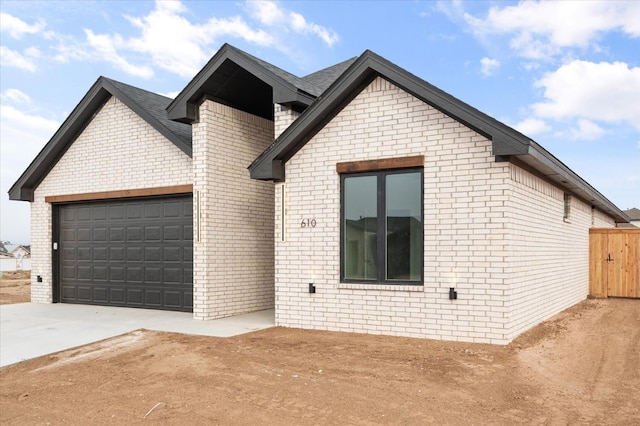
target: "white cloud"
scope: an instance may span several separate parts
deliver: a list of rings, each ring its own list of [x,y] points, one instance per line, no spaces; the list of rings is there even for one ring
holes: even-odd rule
[[[487,57],[483,57],[480,62],[481,62],[481,74],[486,77],[492,76],[494,72],[500,67],[500,63],[498,60],[489,58]]]
[[[536,118],[527,118],[512,126],[515,128],[515,129],[527,136],[531,136],[547,132],[551,130],[551,127],[544,121],[540,119]]]
[[[210,57],[212,51],[209,47],[218,40],[229,36],[242,39],[263,46],[272,46],[277,44],[273,38],[263,30],[252,29],[241,17],[221,18],[211,18],[203,24],[194,24],[181,15],[187,9],[179,2],[156,2],[155,9],[146,16],[138,18],[134,17],[126,17],[129,21],[141,31],[141,36],[131,38],[116,47],[122,50],[128,49],[149,56],[153,64],[163,69],[187,78],[192,77]]]
[[[0,119],[2,124],[3,134],[5,129],[27,129],[36,131],[40,135],[43,133],[50,136],[61,125],[57,121],[26,113],[12,106],[6,105],[0,105]],[[22,95],[26,96],[21,92]]]
[[[26,94],[19,90],[10,88],[0,93],[0,100],[5,103],[22,104],[29,104],[31,101],[30,97]]]
[[[600,138],[605,134],[605,130],[596,124],[588,120],[584,119],[579,119],[576,127],[568,130],[567,135],[570,139],[575,140],[596,140]]]
[[[40,62],[32,59],[42,58],[64,63],[75,61],[103,61],[111,64],[119,70],[138,77],[149,78],[154,75],[155,67],[190,79],[211,56],[223,41],[230,39],[239,39],[258,46],[273,48],[299,61],[307,54],[306,50],[298,49],[291,33],[314,36],[330,47],[338,40],[337,34],[332,30],[307,20],[299,13],[291,11],[272,1],[246,2],[244,8],[248,20],[241,16],[213,17],[201,22],[196,22],[185,5],[178,0],[158,1],[145,16],[124,16],[139,33],[132,36],[124,36],[120,33],[112,32],[101,33],[92,28],[84,28],[85,39],[80,39],[71,35],[44,30],[44,23],[29,25],[17,18],[10,16],[7,24],[3,23],[3,31],[13,35],[39,32],[39,37],[49,42],[42,53],[39,49],[32,47],[21,52],[2,46],[2,65],[14,67],[34,72]]]
[[[537,2],[521,2],[513,6],[492,6],[485,18],[480,18],[464,13],[464,19],[478,37],[483,38],[493,35],[506,35],[510,37],[510,46],[522,56],[533,59],[542,59],[559,54],[566,48],[584,48],[595,45],[603,33],[618,30],[633,38],[640,37],[640,2],[632,1],[591,1],[587,2],[567,1],[541,1]]]
[[[605,62],[597,63],[575,60],[562,66],[554,72],[549,73],[535,83],[536,87],[543,88],[546,101],[532,105],[532,109],[538,117],[551,118],[556,120],[577,118],[614,123],[627,122],[640,130],[640,67],[630,68],[627,64],[620,62],[609,63]]]
[[[262,24],[270,26],[283,24],[286,20],[285,12],[274,2],[270,1],[247,1],[247,6],[253,17],[259,20]]]
[[[277,28],[285,28],[298,34],[309,35],[314,35],[320,38],[327,46],[331,46],[339,40],[337,33],[331,29],[312,22],[308,22],[304,16],[299,13],[285,9],[276,2],[270,1],[247,1],[247,8],[252,17],[261,23],[270,27]]]
[[[34,24],[30,25],[18,18],[6,13],[0,12],[0,32],[5,32],[9,34],[9,36],[15,39],[21,38],[24,34],[36,34],[41,32],[45,27],[45,23],[40,20]]]
[[[123,57],[117,53],[117,49],[122,46],[124,42],[121,37],[117,34],[113,36],[107,35],[95,35],[92,31],[87,29],[85,32],[89,45],[95,49],[95,53],[99,55],[103,59],[111,63],[121,70],[132,75],[144,78],[149,78],[153,76],[153,71],[150,67],[144,66],[137,66],[132,64]]]
[[[26,56],[20,53],[10,49],[5,46],[0,46],[0,62],[3,66],[7,66],[16,68],[31,72],[35,72],[37,67],[34,61]]]
[[[59,126],[59,122],[29,113],[11,106],[0,104],[0,160],[0,210],[0,228],[3,238],[11,241],[29,243],[29,203],[9,201],[7,195],[10,186],[15,182]],[[2,92],[3,102],[10,98],[26,101],[27,96],[12,89]]]

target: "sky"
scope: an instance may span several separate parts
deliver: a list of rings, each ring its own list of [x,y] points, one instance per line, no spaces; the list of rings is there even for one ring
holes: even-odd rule
[[[640,206],[640,1],[533,1],[521,2],[445,1],[339,1],[30,1],[0,0],[0,240],[29,244],[29,202],[8,201],[7,192],[100,75],[174,98],[224,43],[229,43],[300,77],[358,55],[368,49],[532,138],[623,210]]]

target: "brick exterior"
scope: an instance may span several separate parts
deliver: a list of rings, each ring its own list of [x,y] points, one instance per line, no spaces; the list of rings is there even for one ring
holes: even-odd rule
[[[274,206],[273,183],[251,180],[246,167],[273,142],[273,122],[211,101],[206,101],[200,106],[199,122],[193,124],[194,192],[200,200],[200,206],[195,205],[194,212],[200,211],[200,230],[195,229],[194,252],[194,318],[212,319],[264,309],[274,308],[274,260],[273,256]]]
[[[44,201],[46,196],[158,187],[188,184],[192,184],[192,161],[189,157],[116,98],[112,97],[100,110],[36,189],[31,207],[32,287],[32,303],[52,303],[52,252],[52,206]],[[43,278],[42,283],[35,280],[38,275]]]
[[[572,200],[570,223],[563,221],[563,191],[508,162],[495,162],[489,140],[379,77],[367,87],[293,157],[286,165],[286,183],[276,185],[276,203],[276,324],[284,326],[505,344],[518,334],[585,297],[588,290],[588,230],[589,226],[613,226],[613,221],[603,215],[592,215],[591,209],[579,200]],[[336,162],[402,157],[424,154],[424,286],[383,286],[340,283],[340,180],[336,170]],[[285,200],[285,236],[281,233],[283,185]],[[300,221],[309,218],[315,219],[318,226],[301,228]],[[450,286],[458,290],[458,300],[447,299]],[[310,295],[307,290],[311,281],[318,291]]]
[[[596,211],[582,201],[572,197],[569,218],[564,220],[564,192],[553,185],[512,164],[508,215],[509,219],[508,252],[504,262],[508,265],[508,280],[510,323],[510,331],[506,337],[510,340],[538,323],[586,298],[589,286],[589,227],[614,227],[615,223],[612,218]]]
[[[291,109],[290,107],[278,104],[274,104],[274,139],[279,137],[301,114]]]

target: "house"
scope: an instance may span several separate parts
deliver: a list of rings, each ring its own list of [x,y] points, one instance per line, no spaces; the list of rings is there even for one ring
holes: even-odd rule
[[[196,319],[212,319],[275,307],[276,324],[283,326],[506,344],[522,332],[586,297],[588,290],[588,230],[592,227],[612,227],[628,220],[624,213],[536,142],[371,52],[301,78],[226,44],[173,100],[101,76],[11,189],[9,198],[31,202],[33,262],[32,301],[41,303],[66,302],[192,311]]]
[[[640,209],[636,208],[632,208],[630,209],[622,211],[627,215],[627,216],[630,220],[629,223],[622,223],[618,224],[618,226],[623,227],[640,227]]]
[[[15,258],[25,258],[30,256],[30,246],[26,246],[17,244],[6,244],[4,246],[7,251],[9,255]]]
[[[30,246],[27,246],[15,244],[3,244],[2,247],[7,251],[0,251],[0,271],[30,270],[31,261],[30,258]]]

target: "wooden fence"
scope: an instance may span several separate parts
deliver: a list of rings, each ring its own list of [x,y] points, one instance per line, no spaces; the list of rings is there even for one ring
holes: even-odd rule
[[[589,292],[590,296],[600,298],[615,297],[640,298],[640,228],[595,228],[590,230],[590,285]]]

